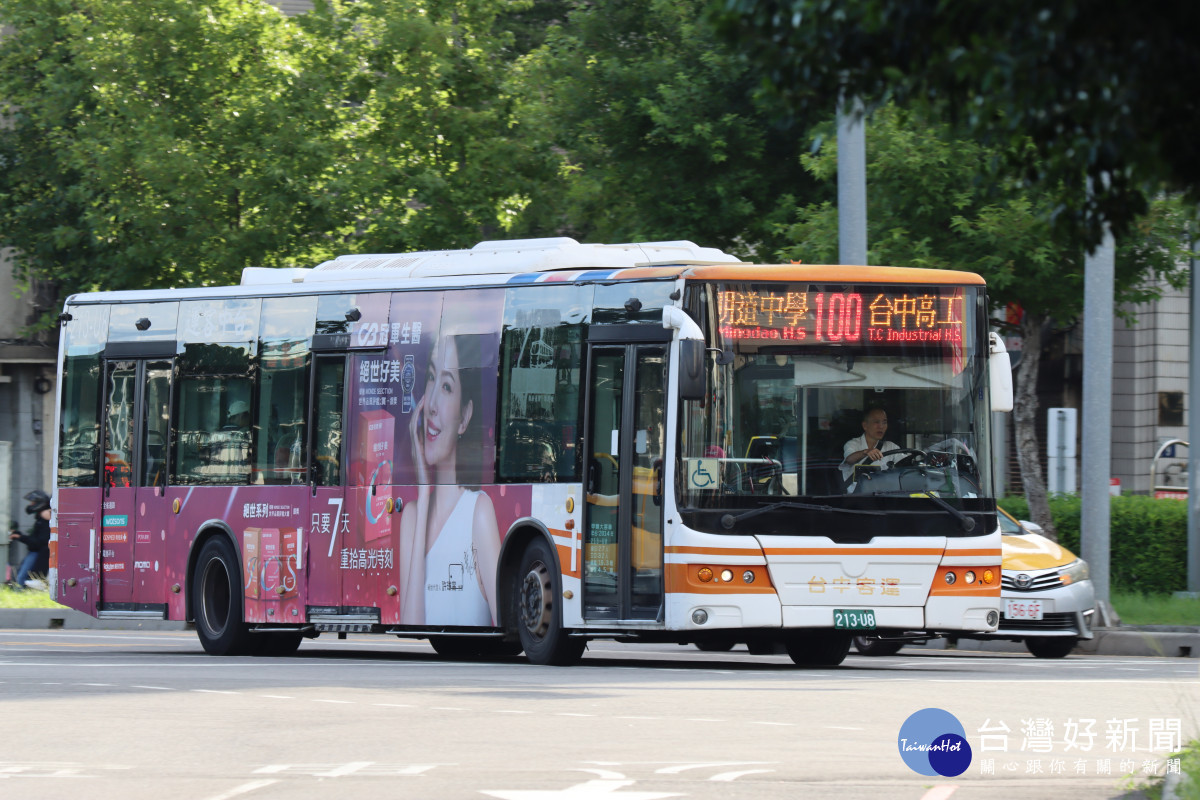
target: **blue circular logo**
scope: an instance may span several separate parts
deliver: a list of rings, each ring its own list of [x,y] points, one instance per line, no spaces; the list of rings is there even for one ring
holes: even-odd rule
[[[953,714],[939,708],[926,708],[913,713],[902,725],[898,739],[899,753],[908,767],[920,775],[952,777],[960,775],[969,767],[971,760],[971,748],[965,737],[965,729]]]

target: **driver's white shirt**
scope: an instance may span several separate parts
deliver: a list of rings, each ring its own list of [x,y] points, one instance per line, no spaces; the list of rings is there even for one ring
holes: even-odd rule
[[[865,432],[864,434],[848,441],[843,447],[843,462],[839,465],[844,480],[848,480],[852,476],[854,465],[846,463],[846,458],[852,453],[863,450],[868,449]],[[876,445],[883,454],[893,450],[900,449],[897,444],[884,440]],[[877,462],[881,467],[886,468],[891,465],[892,460],[885,456]],[[865,456],[857,463],[863,463],[867,460]]]

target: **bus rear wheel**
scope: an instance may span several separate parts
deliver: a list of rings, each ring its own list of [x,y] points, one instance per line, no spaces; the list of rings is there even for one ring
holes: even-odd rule
[[[565,666],[578,662],[586,647],[586,639],[570,637],[562,625],[560,598],[562,594],[555,561],[544,539],[535,539],[525,548],[514,584],[514,616],[521,646],[530,662],[541,665]]]
[[[236,655],[250,652],[254,649],[250,631],[244,622],[241,576],[237,555],[230,541],[221,535],[210,539],[203,545],[193,571],[191,584],[192,606],[197,634],[205,652],[214,655]]]
[[[784,643],[788,655],[797,666],[839,666],[849,653],[852,637],[850,633],[833,630],[807,630],[794,632],[786,638]]]

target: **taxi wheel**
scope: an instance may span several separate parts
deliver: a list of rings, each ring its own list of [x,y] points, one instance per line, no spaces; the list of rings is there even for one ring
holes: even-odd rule
[[[863,636],[854,636],[853,640],[854,646],[858,653],[865,656],[887,656],[894,655],[902,649],[904,642],[896,641],[885,641],[875,637]]]
[[[1028,637],[1023,641],[1030,653],[1039,658],[1063,658],[1071,653],[1078,641],[1077,637]]]

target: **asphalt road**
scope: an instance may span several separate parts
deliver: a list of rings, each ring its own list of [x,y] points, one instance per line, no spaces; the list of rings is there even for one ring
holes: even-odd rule
[[[293,658],[213,658],[203,654],[193,634],[181,632],[61,631],[0,630],[0,706],[5,732],[0,758],[0,797],[206,800],[346,797],[654,800],[658,798],[984,798],[1087,798],[1124,796],[1127,773],[1139,778],[1167,769],[1166,753],[1199,733],[1200,665],[1193,659],[1077,655],[1055,662],[1022,654],[908,650],[887,659],[851,655],[840,669],[796,669],[786,657],[702,653],[686,646],[593,643],[582,664],[569,668],[534,667],[521,660],[484,664],[440,660],[424,643],[366,636],[308,641]],[[972,752],[969,766],[957,777],[924,776],[907,767],[897,743],[910,715],[931,706],[950,712],[961,724]]]

